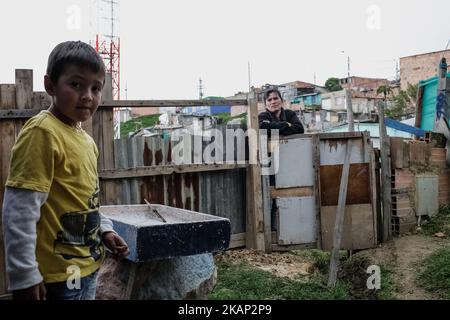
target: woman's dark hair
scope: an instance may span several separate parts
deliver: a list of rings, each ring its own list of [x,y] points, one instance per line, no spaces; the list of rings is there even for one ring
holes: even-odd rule
[[[265,91],[264,96],[264,103],[266,103],[266,101],[268,98],[270,94],[275,93],[278,95],[282,102],[283,100],[282,96],[279,90],[275,88],[272,88]]]
[[[105,73],[105,66],[102,59],[92,46],[80,41],[69,41],[58,44],[49,55],[46,73],[55,84],[67,66],[72,65],[89,68],[93,73]]]

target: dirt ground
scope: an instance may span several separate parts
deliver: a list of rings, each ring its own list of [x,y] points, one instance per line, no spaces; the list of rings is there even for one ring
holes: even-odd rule
[[[297,275],[308,276],[314,272],[312,263],[305,260],[305,258],[295,255],[277,252],[267,254],[253,250],[241,249],[243,250],[229,250],[217,256],[216,259],[221,260],[229,261],[233,263],[245,262],[252,266],[256,267],[262,270],[270,272],[279,277],[287,277],[293,280]]]
[[[374,263],[387,264],[392,266],[398,286],[398,290],[395,294],[396,298],[402,300],[432,300],[437,299],[437,297],[421,288],[416,285],[415,279],[417,275],[418,263],[438,249],[444,246],[450,246],[450,240],[435,238],[417,234],[397,238],[385,244],[379,248],[368,250],[361,252],[362,255],[367,255]]]
[[[417,286],[415,279],[417,275],[417,264],[429,255],[438,249],[444,246],[450,246],[450,240],[430,237],[418,234],[395,238],[391,241],[377,248],[361,251],[356,254],[366,256],[375,264],[380,264],[389,265],[394,273],[394,277],[398,288],[395,294],[395,299],[406,300],[433,300],[438,298],[434,295]],[[314,274],[314,266],[304,257],[290,254],[275,252],[271,254],[267,254],[251,250],[230,250],[218,255],[216,259],[229,261],[234,263],[245,262],[253,266],[272,273],[278,276],[293,279],[299,275],[306,276]]]

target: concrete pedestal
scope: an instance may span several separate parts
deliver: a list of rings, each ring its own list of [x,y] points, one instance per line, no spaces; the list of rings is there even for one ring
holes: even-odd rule
[[[117,261],[109,257],[105,261],[100,270],[97,291],[97,299],[120,300],[134,299],[141,300],[172,300],[195,299],[206,299],[208,294],[212,291],[217,279],[217,272],[212,254],[210,253],[196,255],[175,257],[170,259],[151,261],[140,263],[135,263],[128,260]]]

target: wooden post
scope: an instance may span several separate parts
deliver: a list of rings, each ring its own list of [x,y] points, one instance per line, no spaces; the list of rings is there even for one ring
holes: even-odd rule
[[[34,106],[32,105],[33,99],[33,70],[25,69],[16,69],[15,72],[16,97],[16,105],[17,109],[30,109]]]
[[[416,104],[415,121],[415,127],[420,128],[421,128],[422,112],[422,107],[424,88],[423,86],[419,86],[417,92]]]
[[[99,150],[98,170],[111,169],[115,169],[114,156],[114,137],[113,108],[99,108],[93,117],[92,126],[93,137]],[[104,205],[109,204],[115,204],[116,199],[115,188],[115,181],[102,181],[100,184],[100,203]],[[111,74],[106,74],[105,85],[102,96],[102,100],[106,102],[112,101],[112,79]]]
[[[433,132],[437,132],[443,134],[447,140],[446,145],[447,152],[446,159],[447,164],[450,164],[450,129],[449,125],[450,111],[449,100],[450,102],[450,82],[447,77],[447,69],[448,67],[446,59],[443,57],[440,61],[438,68],[438,76],[439,82],[438,84],[436,110],[434,128]]]
[[[262,178],[262,193],[263,199],[264,225],[265,253],[272,253],[272,248],[271,225],[271,206],[272,202],[270,196],[270,184],[268,175],[264,175]]]
[[[381,178],[383,218],[383,243],[391,239],[392,233],[392,223],[391,218],[392,214],[391,207],[391,170],[389,154],[390,153],[390,149],[384,121],[384,109],[386,102],[386,98],[383,103],[384,104],[380,104],[379,116],[380,146],[381,170]]]
[[[271,223],[271,207],[270,184],[270,176],[268,175],[269,167],[267,166],[270,159],[268,155],[270,151],[268,147],[269,145],[269,140],[260,139],[260,160],[261,166],[263,165],[267,167],[265,174],[261,175],[262,181],[262,195],[263,211],[264,227],[265,249],[265,253],[270,253],[272,250]],[[273,162],[270,164],[273,165]],[[265,137],[268,138],[268,136]]]
[[[347,145],[341,178],[338,202],[338,205],[336,213],[334,229],[333,236],[333,245],[331,254],[330,267],[329,275],[328,286],[334,286],[336,282],[339,263],[339,253],[341,246],[342,235],[344,223],[345,209],[349,173],[350,163],[350,158],[352,150],[352,145],[353,143],[351,139],[349,139]]]
[[[322,249],[322,241],[320,209],[320,199],[321,195],[320,190],[320,138],[318,134],[314,134],[312,138],[313,158],[314,180],[314,194],[315,200],[316,222],[316,245],[318,249]]]
[[[250,164],[247,170],[247,205],[246,244],[247,248],[252,248],[264,251],[266,250],[265,245],[266,241],[265,238],[264,215],[262,200],[262,195],[261,172],[260,162],[258,158],[259,140],[259,127],[257,105],[255,94],[251,92],[249,98],[247,117],[249,136],[249,158]]]

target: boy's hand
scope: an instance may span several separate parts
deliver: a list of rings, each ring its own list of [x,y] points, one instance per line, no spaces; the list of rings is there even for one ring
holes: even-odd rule
[[[128,246],[124,240],[117,233],[111,231],[103,233],[102,238],[104,245],[111,251],[114,256],[120,259],[122,259],[127,256],[128,256],[130,252]]]
[[[16,300],[45,300],[46,296],[46,290],[43,282],[40,283],[35,285],[31,287],[23,289],[13,291],[13,299]]]

